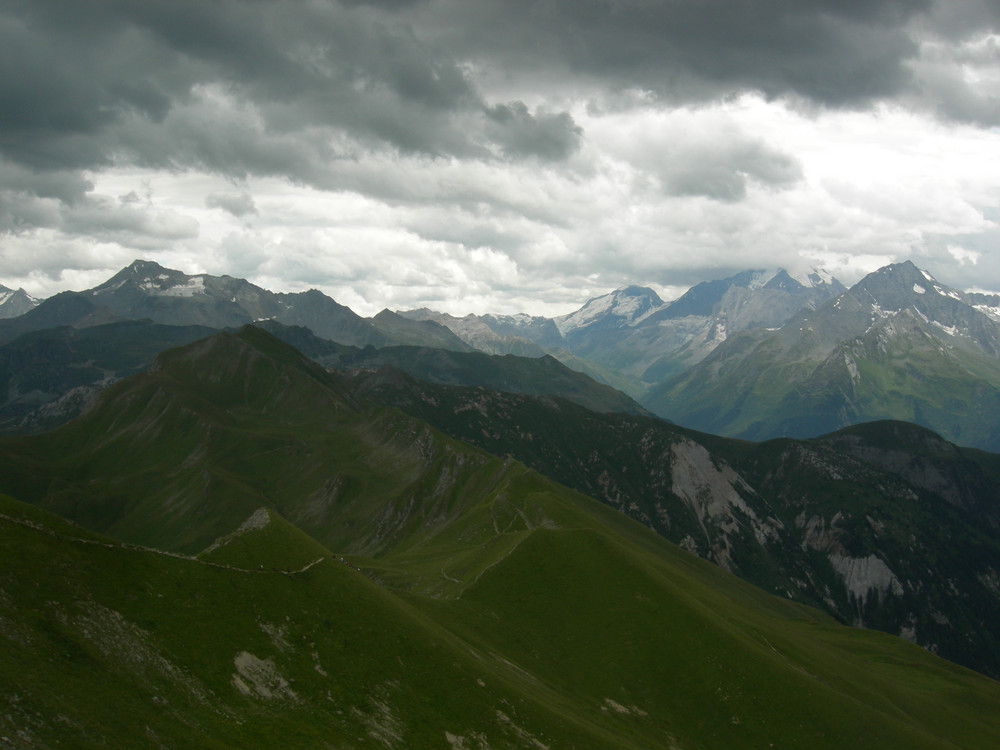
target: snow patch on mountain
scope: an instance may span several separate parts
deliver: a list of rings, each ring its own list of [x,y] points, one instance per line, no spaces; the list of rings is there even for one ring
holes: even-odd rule
[[[97,296],[106,293],[112,292],[123,286],[129,279],[124,279],[113,285],[104,285],[93,290],[92,292],[92,296]]]
[[[762,288],[779,274],[782,269],[775,269],[771,270],[759,271],[752,274],[746,286],[747,289],[753,290],[757,290]]]
[[[974,309],[996,320],[1000,320],[1000,307],[996,306],[982,305],[974,305]]]
[[[930,323],[947,334],[952,337],[957,337],[964,334],[957,326],[949,326],[936,321],[930,321]]]
[[[143,288],[147,289],[160,296],[175,297],[191,297],[197,294],[206,294],[204,277],[198,276],[188,278],[185,284],[176,285],[165,289],[159,289],[157,284],[151,280],[147,279],[143,284]]]
[[[590,300],[580,309],[575,312],[553,319],[562,334],[586,327],[598,321],[615,318],[619,326],[635,326],[654,312],[662,308],[664,304],[653,290],[643,287],[627,287]]]
[[[611,312],[615,304],[614,294],[610,294],[590,300],[579,310],[564,316],[557,317],[555,321],[558,328],[564,334],[568,331],[583,327],[591,323],[595,320]]]

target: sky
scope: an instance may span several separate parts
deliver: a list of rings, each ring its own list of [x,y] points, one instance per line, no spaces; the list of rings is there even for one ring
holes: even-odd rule
[[[1000,3],[991,0],[493,0],[0,0],[0,283],[40,297],[99,284],[138,257],[189,273],[230,274],[276,291],[320,289],[362,315],[424,307],[451,313],[564,314],[617,287],[645,284],[670,300],[695,283],[753,268],[826,269],[847,285],[887,263],[911,260],[953,288],[1000,291]]]

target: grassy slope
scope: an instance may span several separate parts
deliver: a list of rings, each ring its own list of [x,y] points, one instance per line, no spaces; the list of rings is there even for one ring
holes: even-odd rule
[[[498,747],[761,747],[923,747],[986,747],[1000,735],[1000,686],[892,637],[841,627],[814,611],[776,599],[679,550],[621,515],[512,463],[470,451],[392,411],[358,414],[317,370],[299,367],[277,341],[251,334],[202,360],[197,344],[162,362],[143,398],[122,398],[79,424],[104,427],[105,433],[63,432],[62,441],[89,434],[97,463],[62,464],[57,480],[73,487],[80,511],[97,479],[118,489],[121,508],[158,509],[215,530],[232,531],[262,504],[286,517],[295,512],[326,537],[314,541],[280,520],[244,531],[198,560],[106,543],[12,501],[3,503],[0,635],[12,656],[0,661],[3,735],[28,732],[21,745],[87,744],[300,747],[449,747]],[[200,468],[226,477],[219,486],[188,484],[185,503],[144,506],[140,503],[193,455],[213,457]],[[6,445],[6,464],[52,461],[52,445],[38,439]],[[318,498],[296,469],[322,461],[342,484]],[[350,566],[324,555],[324,547],[339,555],[360,536],[375,559],[347,553]],[[204,429],[227,437],[221,443],[184,441]],[[279,469],[282,493],[254,485]],[[225,373],[236,373],[246,388],[235,393]],[[188,377],[201,384],[197,394],[180,387]],[[29,490],[40,485],[25,474],[18,484]],[[244,455],[268,445],[268,458]],[[332,413],[346,416],[320,430]],[[101,435],[118,435],[108,447]]]
[[[598,415],[562,401],[432,385],[380,373],[359,378],[358,394],[398,406],[453,436],[499,455],[511,455],[557,481],[599,499],[676,542],[769,591],[825,608],[839,619],[898,634],[905,631],[935,653],[994,677],[1000,674],[1000,650],[997,643],[998,601],[992,586],[1000,551],[990,532],[1000,519],[994,488],[1000,483],[1000,457],[954,446],[922,428],[903,423],[865,424],[822,440],[755,444],[697,434],[656,421],[617,415]],[[711,515],[712,500],[723,495],[721,488],[704,489],[700,504],[690,505],[675,494],[676,480],[693,474],[671,451],[688,439],[706,444],[717,462],[735,467],[754,490],[742,490],[743,502],[770,525],[768,536],[756,536],[745,513]],[[831,552],[861,560],[875,554],[900,580],[894,596],[851,593],[829,559]]]
[[[112,543],[44,518],[39,511],[7,500],[0,507],[0,542],[7,565],[0,579],[4,605],[0,637],[16,646],[0,664],[0,728],[7,738],[24,732],[23,746],[171,745],[289,747],[448,747],[446,732],[469,746],[634,748],[657,747],[983,747],[1000,736],[1000,687],[897,639],[838,626],[816,612],[764,595],[583,498],[529,490],[538,481],[526,475],[525,515],[545,517],[546,526],[511,526],[484,556],[493,564],[446,572],[461,583],[447,596],[424,595],[440,554],[434,547],[381,561],[351,560],[378,581],[396,564],[397,585],[380,585],[333,557],[295,574],[225,567]],[[471,519],[458,536],[474,546],[494,533]],[[244,540],[274,550],[265,534],[245,533]]]
[[[562,746],[600,747],[587,730],[568,724],[543,704],[523,700],[516,682],[420,613],[352,568],[329,558],[301,573],[233,569],[77,536],[63,528],[59,534],[7,520],[22,513],[14,502],[3,501],[0,540],[7,565],[0,577],[4,607],[0,637],[11,646],[0,664],[0,732],[17,746],[130,747],[446,747],[446,736],[488,735],[492,747],[521,747],[524,739],[552,725]]]

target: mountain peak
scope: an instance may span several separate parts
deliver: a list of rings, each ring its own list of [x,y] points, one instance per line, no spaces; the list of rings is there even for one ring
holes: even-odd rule
[[[134,290],[138,290],[147,294],[160,292],[167,289],[188,284],[189,280],[199,279],[203,277],[190,277],[180,271],[166,268],[153,261],[136,259],[108,280],[92,290],[92,294],[96,296],[112,293],[126,286]]]
[[[170,271],[174,273],[179,273],[170,269],[166,269],[157,262],[143,259],[136,259],[124,269],[134,275],[142,275],[165,271]]]
[[[178,383],[191,392],[206,396],[217,406],[239,404],[280,415],[285,419],[298,418],[308,419],[311,410],[317,409],[320,402],[344,405],[350,402],[334,379],[320,366],[266,330],[252,325],[245,325],[235,332],[224,331],[186,345],[163,352],[156,357],[148,372],[153,374],[166,373],[174,383]],[[294,381],[302,383],[307,390],[299,389],[298,396],[289,384]],[[311,404],[304,394],[311,392],[318,400]]]
[[[940,296],[958,300],[963,299],[963,294],[940,284],[931,274],[919,268],[910,260],[885,266],[867,275],[850,290],[861,301],[875,305],[885,311],[897,311],[913,305],[922,310],[931,298]]]
[[[636,285],[631,285],[617,289],[612,294],[619,297],[641,297],[649,299],[653,301],[657,304],[662,304],[662,300],[652,288]]]
[[[29,311],[38,305],[40,301],[29,295],[22,287],[15,290],[0,285],[0,319],[4,319],[17,317]]]
[[[575,312],[555,319],[556,325],[563,334],[583,328],[591,328],[596,327],[614,329],[633,326],[653,312],[665,304],[652,288],[631,285],[590,300],[581,308]]]
[[[802,297],[801,306],[814,306],[820,300],[844,291],[843,285],[828,273],[815,269],[808,274],[792,274],[782,268],[767,270],[747,270],[726,278],[703,282],[693,286],[683,295],[667,305],[661,316],[665,319],[694,316],[707,317],[714,315],[727,296],[732,296],[734,290],[746,290],[754,293],[760,291],[786,293],[791,298]],[[773,321],[766,324],[773,325]]]

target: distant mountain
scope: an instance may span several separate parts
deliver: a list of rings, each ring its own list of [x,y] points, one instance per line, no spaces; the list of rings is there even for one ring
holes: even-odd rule
[[[470,348],[443,326],[430,323],[417,324],[385,311],[372,319],[365,319],[316,290],[299,293],[275,293],[256,286],[245,280],[228,276],[190,275],[163,267],[151,261],[137,260],[103,284],[79,294],[127,319],[148,319],[165,325],[200,325],[219,329],[236,327],[259,320],[274,319],[289,325],[306,325],[318,335],[346,344],[362,346],[371,345],[413,344],[444,347],[466,352]]]
[[[83,328],[126,320],[126,316],[121,315],[88,297],[74,292],[63,292],[47,299],[18,317],[0,320],[0,343],[9,342],[24,334],[60,327]]]
[[[554,320],[541,316],[534,316],[525,314],[503,315],[486,314],[477,317],[495,333],[502,337],[511,337],[527,340],[547,350],[563,347],[566,343]]]
[[[696,429],[752,439],[764,439],[777,436],[808,437],[866,421],[889,418],[919,423],[957,443],[1000,451],[1000,353],[1000,300],[981,295],[970,295],[944,286],[909,262],[884,267],[864,278],[847,292],[815,310],[802,312],[777,331],[751,331],[727,341],[701,362],[651,390],[642,402],[655,412]]]
[[[657,304],[658,298],[651,291],[631,287],[591,301],[576,313],[561,320],[560,324],[573,353],[634,378],[637,387],[630,395],[639,396],[672,373],[685,369],[703,359],[728,337],[739,331],[780,326],[801,309],[811,309],[842,292],[845,287],[827,275],[816,272],[800,281],[793,278],[783,269],[772,271],[748,271],[725,279],[698,284],[675,301]]]
[[[812,441],[773,441],[757,445],[704,435],[655,420],[624,414],[597,414],[560,400],[432,385],[387,372],[359,376],[358,394],[394,405],[459,439],[499,455],[510,455],[557,481],[600,500],[674,542],[770,592],[821,607],[842,621],[899,634],[955,661],[996,677],[1000,675],[1000,588],[991,583],[1000,567],[1000,499],[1000,456],[956,447],[921,427],[890,422],[866,424]]]
[[[466,344],[446,327],[433,321],[414,321],[387,310],[383,310],[372,318],[372,325],[387,339],[383,345],[400,345],[425,346],[458,351],[472,351],[472,347]]]
[[[589,300],[582,308],[570,314],[556,318],[555,322],[560,331],[572,345],[573,341],[583,339],[583,336],[635,327],[651,314],[663,306],[663,302],[652,289],[636,286],[629,286],[600,297]]]
[[[728,278],[697,284],[676,301],[664,302],[652,289],[633,285],[590,300],[577,311],[552,319],[534,316],[470,315],[460,319],[423,309],[402,313],[417,320],[435,320],[446,326],[470,346],[492,353],[520,353],[528,341],[571,367],[622,390],[638,399],[673,373],[684,370],[704,358],[729,336],[742,330],[779,327],[801,309],[813,309],[844,291],[842,284],[821,270],[796,278],[783,269],[767,271],[747,271]]]
[[[161,351],[187,343],[214,333],[214,329],[195,326],[164,326],[147,321],[126,321],[81,327],[64,326],[27,333],[0,347],[0,432],[34,432],[61,424],[78,415],[99,390],[116,381],[145,369]]]
[[[725,279],[698,283],[658,315],[658,319],[675,319],[692,316],[697,317],[722,316],[732,331],[762,327],[774,327],[783,323],[802,308],[813,308],[846,290],[842,284],[826,272],[816,270],[796,278],[782,268],[770,271],[747,271]]]
[[[541,357],[547,352],[541,346],[520,335],[513,326],[505,330],[499,325],[490,325],[487,319],[496,320],[496,316],[479,316],[471,314],[461,318],[421,308],[422,309],[398,312],[400,316],[413,320],[432,321],[448,328],[467,344],[478,351],[496,355],[512,354],[525,357]],[[559,343],[558,335],[555,342]]]
[[[0,496],[0,546],[4,551],[0,639],[10,645],[0,663],[0,733],[16,746],[481,748],[564,747],[622,750],[656,747],[988,747],[1000,732],[1000,686],[901,640],[838,625],[820,612],[769,595],[688,554],[621,515],[526,468],[460,443],[397,409],[364,403],[352,380],[329,373],[265,332],[248,326],[163,353],[149,370],[110,387],[81,419],[40,437],[0,440],[0,490],[33,502],[34,507]]]
[[[326,367],[341,370],[361,369],[376,370],[388,365],[429,383],[471,386],[506,392],[563,397],[595,412],[618,412],[651,416],[648,411],[623,393],[567,367],[551,356],[531,357],[489,355],[482,352],[457,352],[439,348],[407,346],[357,348],[340,345],[317,337],[306,328],[285,326],[275,321],[266,321],[256,324]]]
[[[12,290],[0,284],[0,319],[4,319],[16,317],[24,314],[34,307],[38,305],[39,301],[26,293],[23,289]]]

